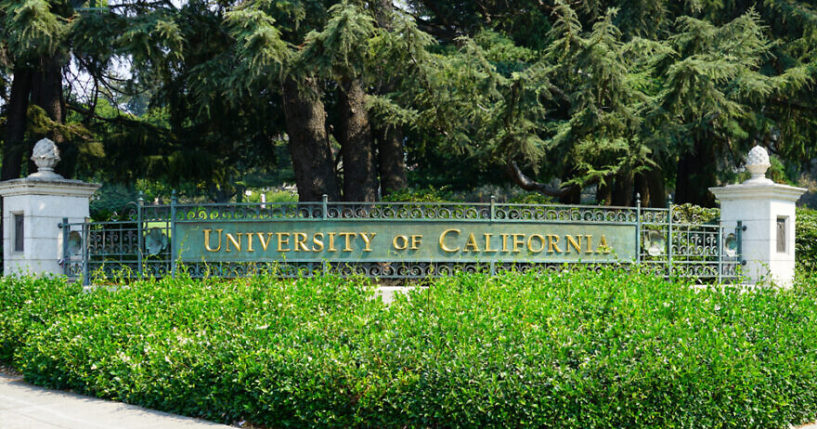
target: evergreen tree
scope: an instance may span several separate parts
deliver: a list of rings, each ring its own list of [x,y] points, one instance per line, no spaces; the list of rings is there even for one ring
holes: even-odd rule
[[[815,10],[802,1],[764,2],[755,11],[750,3],[654,2],[618,1],[544,2],[514,9],[513,14],[521,23],[547,16],[547,26],[515,27],[494,18],[503,15],[503,5],[489,1],[459,1],[455,10],[431,1],[408,2],[418,21],[437,36],[443,47],[460,46],[464,35],[476,38],[488,28],[510,37],[503,50],[531,48],[533,55],[514,63],[515,70],[509,72],[507,62],[488,60],[490,68],[502,75],[538,67],[550,70],[542,76],[551,82],[538,101],[544,114],[534,116],[528,130],[542,141],[540,154],[516,160],[510,177],[524,187],[560,196],[563,201],[577,201],[577,188],[596,183],[600,202],[629,205],[635,192],[640,192],[648,204],[664,205],[665,184],[676,189],[677,201],[713,205],[707,188],[729,178],[744,152],[757,140],[788,159],[796,172],[798,162],[815,157],[805,140],[814,133],[814,122],[805,117],[814,112],[813,77]],[[451,146],[447,141],[461,138],[459,133],[451,129],[432,151],[447,152]],[[563,187],[555,192],[542,183],[556,177]],[[491,72],[481,78],[489,92],[494,88]],[[481,112],[460,112],[461,118],[478,117]],[[458,53],[444,55],[451,61],[458,61]],[[464,122],[459,129],[468,130],[473,124]],[[459,85],[453,81],[438,87]],[[482,162],[497,163],[496,157]],[[532,177],[521,172],[527,168]]]

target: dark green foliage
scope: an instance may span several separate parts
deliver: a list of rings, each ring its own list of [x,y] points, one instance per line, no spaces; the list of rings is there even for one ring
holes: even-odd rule
[[[817,210],[801,208],[796,211],[795,242],[796,266],[797,272],[808,275],[817,271]]]
[[[779,158],[784,180],[798,178],[817,153],[817,107],[814,96],[817,12],[811,1],[530,0],[404,0],[276,0],[155,2],[123,1],[9,0],[0,5],[0,85],[3,162],[6,179],[27,173],[29,146],[45,133],[57,139],[64,153],[59,172],[79,178],[103,177],[105,182],[133,183],[138,177],[186,188],[220,202],[239,196],[246,186],[265,186],[294,178],[305,197],[359,198],[350,184],[341,195],[336,185],[364,182],[366,199],[376,199],[379,178],[383,195],[406,186],[448,186],[457,191],[472,190],[475,183],[501,185],[509,183],[568,202],[579,202],[580,188],[595,187],[599,204],[630,205],[637,191],[646,206],[663,206],[670,191],[678,202],[714,206],[709,187],[732,180],[748,148],[759,143]],[[327,189],[308,189],[311,177]],[[296,150],[295,156],[280,153],[283,146]],[[287,114],[285,98],[293,102]]]
[[[674,207],[675,220],[681,223],[696,224],[707,224],[718,223],[720,215],[720,209],[716,208],[708,208],[690,204],[689,203],[680,205]]]
[[[9,276],[2,276],[0,280],[0,362],[9,363],[18,347],[26,343],[25,338],[30,331],[50,327],[56,318],[65,313],[73,313],[76,309],[74,304],[82,289],[79,285],[68,285],[63,279],[50,277],[40,278]]]
[[[396,202],[436,202],[440,203],[462,201],[462,198],[456,195],[446,188],[439,188],[429,187],[424,189],[405,189],[391,194],[384,198],[384,201]]]
[[[460,0],[443,5],[439,1],[409,0],[419,27],[438,37],[443,63],[482,54],[483,64],[466,69],[480,71],[483,76],[431,75],[430,82],[451,80],[440,86],[452,89],[453,97],[440,90],[439,100],[465,98],[464,108],[443,110],[432,105],[438,124],[423,125],[421,112],[417,140],[428,147],[408,147],[420,169],[464,152],[469,158],[468,170],[429,168],[434,185],[455,183],[465,174],[481,182],[495,180],[503,162],[510,157],[532,178],[544,184],[557,177],[562,185],[599,185],[598,199],[602,204],[632,205],[631,195],[640,192],[646,205],[664,206],[664,196],[671,190],[678,202],[714,206],[714,200],[707,188],[727,181],[750,147],[759,143],[782,157],[787,171],[801,172],[802,164],[814,157],[813,126],[814,37],[817,11],[805,1],[730,2],[615,0],[516,2],[509,8],[507,2]],[[528,51],[530,55],[519,55],[509,69],[507,59],[484,54],[501,46],[503,52]],[[511,72],[528,73],[522,86],[509,85],[491,73],[507,77]],[[454,28],[466,36],[451,43],[449,34]],[[499,119],[510,125],[506,130],[492,126]],[[468,48],[468,36],[485,52]],[[468,85],[481,89],[464,91],[457,85]],[[512,115],[516,108],[528,115]]]
[[[15,366],[32,382],[225,422],[242,419],[272,427],[679,427],[781,428],[811,420],[817,415],[817,322],[817,289],[810,278],[790,291],[760,290],[746,293],[733,289],[695,289],[686,284],[668,283],[654,276],[605,270],[549,274],[465,275],[434,280],[432,287],[415,290],[388,306],[373,298],[374,288],[365,282],[326,277],[285,281],[261,277],[229,281],[183,279],[141,282],[113,291],[102,288],[85,295],[59,281],[6,278],[0,284],[0,320],[17,331],[3,346],[4,353],[15,352]],[[30,299],[38,309],[34,311],[19,306]],[[43,322],[28,322],[44,311]],[[66,303],[62,311],[54,312],[58,302]]]

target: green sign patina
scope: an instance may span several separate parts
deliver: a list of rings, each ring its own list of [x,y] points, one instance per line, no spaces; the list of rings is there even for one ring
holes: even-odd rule
[[[300,220],[230,221],[177,221],[174,233],[177,258],[183,262],[264,262],[287,261],[370,262],[507,262],[530,263],[591,262],[632,262],[636,260],[637,226],[633,224],[620,224],[501,221],[479,222],[465,221],[371,220]]]

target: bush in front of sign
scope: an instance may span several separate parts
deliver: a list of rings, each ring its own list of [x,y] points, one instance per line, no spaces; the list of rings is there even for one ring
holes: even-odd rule
[[[817,210],[802,208],[798,208],[796,214],[795,237],[795,244],[796,266],[797,272],[803,275],[807,275],[811,273],[817,272]]]
[[[341,426],[355,423],[352,415],[343,410],[348,404],[348,390],[342,386],[357,384],[365,369],[355,369],[353,350],[366,341],[369,321],[387,309],[379,300],[373,299],[374,289],[366,280],[331,277],[287,281],[261,276],[231,281],[215,279],[196,281],[181,276],[176,279],[136,282],[117,290],[99,288],[88,294],[82,309],[30,330],[20,346],[13,364],[30,382],[49,387],[62,388],[172,412],[226,422],[244,419],[291,422],[285,426],[302,426],[308,421],[323,421]],[[335,411],[326,408],[336,403]]]
[[[67,284],[64,278],[56,277],[40,277],[7,275],[0,277],[0,363],[11,363],[13,357],[18,348],[25,342],[25,338],[28,332],[37,327],[48,326],[59,316],[65,313],[70,313],[76,310],[75,304],[82,291],[82,286],[75,284]]]
[[[781,427],[814,419],[817,414],[817,360],[814,355],[817,333],[813,319],[817,309],[814,291],[777,292],[769,289],[747,294],[735,289],[697,289],[636,273],[580,271],[542,276],[461,277],[440,279],[431,289],[414,292],[409,299],[400,299],[391,307],[395,335],[380,359],[401,370],[391,375],[401,380],[384,408],[394,410],[392,422],[401,420],[410,427],[458,426],[469,427]]]
[[[138,282],[116,290],[104,289],[69,297],[71,311],[58,312],[45,323],[28,323],[16,340],[14,365],[32,382],[228,423],[244,420],[267,427],[670,427],[781,428],[817,417],[817,323],[817,277],[788,291],[696,288],[638,272],[575,269],[551,274],[465,274],[433,280],[430,286],[399,295],[389,307],[374,297],[375,289],[367,280],[324,277],[285,280],[260,276],[229,281],[214,279],[199,281],[183,278]],[[0,281],[0,295],[22,302],[33,293]],[[31,314],[2,307],[6,317],[30,318]]]

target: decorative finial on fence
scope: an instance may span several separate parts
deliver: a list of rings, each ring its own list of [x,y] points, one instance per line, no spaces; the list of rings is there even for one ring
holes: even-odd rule
[[[748,154],[746,164],[746,168],[751,174],[751,178],[743,183],[772,183],[772,181],[765,177],[765,173],[771,165],[768,153],[762,146],[757,145],[752,148]]]
[[[29,178],[48,179],[56,180],[64,178],[62,176],[54,172],[54,168],[60,160],[59,151],[55,143],[51,140],[47,138],[43,138],[36,143],[33,149],[31,159],[38,166],[38,171],[28,176]]]

